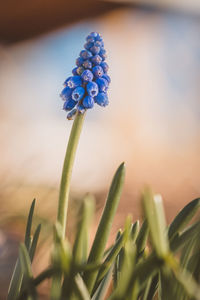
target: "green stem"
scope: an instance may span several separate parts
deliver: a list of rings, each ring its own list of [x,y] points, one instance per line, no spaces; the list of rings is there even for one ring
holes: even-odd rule
[[[62,234],[63,238],[65,237],[67,214],[70,185],[73,166],[76,152],[82,127],[83,122],[84,120],[85,114],[77,113],[75,120],[74,120],[69,139],[65,157],[62,173],[61,181],[60,186],[59,201],[58,208],[57,221],[61,224],[62,230]]]
[[[65,237],[66,226],[67,216],[67,212],[71,179],[72,172],[76,151],[78,144],[85,115],[78,112],[73,123],[68,143],[65,157],[63,167],[61,180],[60,187],[59,198],[57,218],[57,222],[59,222],[61,226],[61,233],[63,240]],[[52,279],[51,294],[51,299],[54,300],[60,299],[62,274],[55,274]],[[56,239],[55,242],[56,244]]]

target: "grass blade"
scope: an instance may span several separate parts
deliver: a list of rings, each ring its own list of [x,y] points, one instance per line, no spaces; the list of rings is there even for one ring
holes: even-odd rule
[[[28,251],[25,244],[21,243],[19,249],[19,259],[23,275],[23,281],[24,283],[27,288],[27,299],[34,300],[36,300],[36,291],[35,287],[33,283],[33,276],[31,268],[31,263]]]
[[[128,216],[126,220],[125,229],[123,233],[116,242],[107,256],[104,261],[99,271],[96,281],[94,291],[95,291],[98,286],[103,278],[109,270],[113,264],[116,257],[124,244],[130,236],[131,230],[131,217]]]
[[[148,237],[149,231],[148,225],[146,220],[144,220],[144,221],[139,232],[137,237],[136,240],[137,252],[139,256],[142,252],[143,254],[144,249],[145,249]]]
[[[113,179],[109,192],[105,207],[99,224],[93,244],[90,253],[88,260],[88,263],[92,263],[95,262],[99,263],[101,261],[110,231],[113,219],[121,196],[125,173],[125,167],[123,162],[117,170]],[[83,277],[90,294],[92,291],[95,283],[97,272],[86,272]]]
[[[22,274],[21,267],[19,261],[19,259],[18,258],[13,272],[13,274],[10,283],[9,289],[8,292],[7,300],[13,300],[17,299],[18,295],[19,295],[22,282],[23,277]]]
[[[40,223],[37,227],[35,232],[33,238],[29,252],[30,259],[32,263],[34,257],[38,241],[41,229],[41,225]]]
[[[147,189],[144,193],[143,200],[143,204],[145,215],[146,216],[150,231],[151,239],[153,245],[156,252],[159,257],[163,257],[164,256],[169,252],[169,248],[166,228],[167,228],[166,224],[164,211],[162,203],[162,199],[160,195],[153,195],[151,191]]]
[[[136,247],[132,245],[131,241],[129,240],[128,240],[125,245],[124,248],[124,256],[122,264],[121,271],[120,279],[119,279],[117,287],[110,297],[109,300],[120,300],[127,299],[126,297],[127,295],[129,284],[133,270],[135,262],[136,256]]]
[[[134,244],[136,240],[139,232],[139,221],[137,220],[133,225],[132,223],[131,235],[131,239]]]
[[[200,221],[198,221],[185,230],[182,234],[176,233],[176,234],[170,242],[170,247],[171,251],[175,253],[188,242],[192,240],[199,233],[200,229]]]
[[[197,198],[185,206],[175,218],[171,224],[168,231],[168,235],[170,239],[178,232],[180,231],[188,224],[195,214],[200,207],[200,198]]]
[[[100,284],[99,285],[95,293],[92,298],[92,300],[101,300],[105,299],[105,296],[109,286],[109,282],[110,284],[113,268],[112,266],[110,269],[104,277]]]
[[[30,279],[30,278],[32,279],[33,277],[31,267],[31,263],[29,255],[26,247],[25,244],[21,243],[20,245],[19,252],[19,259],[22,271],[25,277],[26,278]]]
[[[85,284],[82,278],[78,273],[75,277],[74,282],[75,280],[75,285],[76,293],[78,297],[78,299],[83,300],[89,300],[91,299],[89,293]]]
[[[31,241],[31,232],[32,224],[33,216],[35,205],[35,199],[34,199],[31,205],[28,217],[26,229],[25,238],[25,242],[24,242],[27,248],[28,249],[29,249]]]
[[[119,254],[118,254],[115,260],[114,266],[113,269],[113,282],[114,288],[116,288],[119,278],[120,271],[119,264]],[[117,234],[116,238],[116,242],[119,239],[122,234],[122,233],[121,229],[120,229]]]
[[[8,293],[7,300],[16,300],[20,292],[23,277],[21,268],[20,263],[18,258],[13,272],[13,274],[10,283]],[[29,249],[31,240],[31,234],[32,222],[35,205],[35,198],[32,202],[29,212],[28,218],[27,221],[25,237],[25,241],[24,241],[27,248],[28,249]]]
[[[88,237],[89,227],[94,211],[94,199],[91,195],[87,195],[84,200],[82,208],[82,216],[77,228],[77,233],[73,249],[73,260],[75,264],[80,264],[86,262],[88,253]]]

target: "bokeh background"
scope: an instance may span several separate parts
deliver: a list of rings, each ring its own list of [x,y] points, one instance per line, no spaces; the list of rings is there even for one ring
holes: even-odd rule
[[[4,299],[17,254],[18,241],[22,240],[27,212],[33,198],[37,198],[35,223],[42,222],[43,228],[38,258],[35,263],[34,272],[38,273],[43,266],[48,264],[52,224],[55,221],[59,184],[65,150],[72,122],[66,120],[66,114],[62,109],[62,101],[59,96],[64,80],[69,76],[86,37],[92,31],[99,31],[103,36],[108,54],[109,71],[112,81],[109,93],[110,105],[104,109],[96,107],[92,111],[88,111],[76,158],[72,183],[68,234],[73,236],[75,223],[74,218],[81,199],[86,192],[94,193],[97,201],[96,221],[91,232],[92,237],[99,217],[114,170],[124,160],[127,168],[125,187],[112,232],[122,225],[126,215],[131,212],[134,219],[141,217],[140,202],[140,194],[145,185],[150,185],[154,191],[162,193],[168,221],[172,220],[175,215],[182,206],[200,194],[199,174],[200,164],[200,101],[200,4],[198,0],[116,1],[66,1],[60,0],[38,1],[20,1],[8,0],[0,3],[0,190],[0,299]],[[41,299],[45,298],[45,287],[41,291]]]

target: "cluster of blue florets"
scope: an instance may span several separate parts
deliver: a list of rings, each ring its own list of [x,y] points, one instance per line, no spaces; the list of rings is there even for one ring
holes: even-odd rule
[[[76,112],[84,113],[88,109],[93,108],[95,102],[96,103],[101,106],[107,106],[109,102],[108,99],[107,92],[110,81],[110,78],[107,73],[108,71],[108,65],[105,61],[106,57],[106,52],[104,48],[104,43],[102,38],[100,34],[93,31],[86,39],[86,43],[84,46],[85,49],[81,51],[79,56],[76,61],[76,66],[72,71],[73,76],[69,76],[64,83],[65,87],[61,93],[61,98],[65,101],[64,104],[63,109],[69,112],[67,116],[68,119],[72,119]]]

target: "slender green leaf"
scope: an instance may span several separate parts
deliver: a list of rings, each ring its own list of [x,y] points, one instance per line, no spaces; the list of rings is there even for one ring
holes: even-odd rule
[[[129,240],[128,239],[124,247],[124,257],[121,269],[120,280],[119,278],[118,284],[116,288],[110,297],[109,300],[121,300],[126,299],[127,293],[128,295],[130,285],[129,285],[133,271],[135,263],[136,255],[136,247],[132,245],[131,241]]]
[[[19,260],[18,258],[13,272],[13,274],[10,283],[8,293],[7,300],[16,300],[20,292],[23,278],[23,276]],[[28,249],[29,249],[31,240],[31,232],[32,222],[35,204],[35,198],[32,202],[29,212],[28,218],[27,221],[25,237],[25,244],[27,248]]]
[[[111,280],[112,270],[113,272],[113,267],[110,268],[110,269],[104,277],[100,284],[99,285],[95,293],[92,298],[92,300],[101,300],[105,299],[105,296],[109,286]]]
[[[130,236],[131,230],[131,217],[128,216],[126,220],[125,228],[124,232],[119,238],[104,261],[99,271],[96,281],[94,289],[95,292],[100,282],[109,270],[113,264],[116,257],[124,244]]]
[[[33,239],[31,243],[31,248],[30,246],[29,254],[31,262],[32,262],[34,257],[38,241],[41,229],[41,225],[40,223],[37,227],[33,237]]]
[[[181,254],[180,263],[182,267],[183,268],[187,268],[188,263],[192,253],[192,251],[194,247],[195,238],[192,239],[192,240],[186,243],[185,244],[182,250]]]
[[[192,240],[200,231],[200,220],[189,227],[181,234],[177,233],[171,240],[170,243],[170,247],[171,251],[175,253],[188,242]]]
[[[119,278],[120,269],[119,268],[119,255],[116,256],[118,257],[116,257],[113,269],[113,280],[114,288],[116,288]],[[122,234],[122,233],[121,229],[120,229],[117,234],[115,242],[116,241],[120,238],[120,237]]]
[[[11,280],[8,292],[7,300],[13,300],[17,299],[18,296],[20,292],[22,281],[23,276],[22,274],[21,267],[19,261],[19,259],[17,259]]]
[[[75,277],[75,284],[76,292],[78,296],[79,299],[82,300],[91,300],[90,295],[84,282],[82,278],[78,273]]]
[[[158,273],[152,277],[152,281],[150,287],[147,297],[147,299],[145,300],[152,300],[155,294],[158,287],[158,282],[159,278]]]
[[[146,286],[144,290],[144,294],[142,298],[143,300],[147,300],[148,298],[149,293],[150,291],[152,280],[152,278],[150,277],[147,282]]]
[[[88,263],[99,262],[101,261],[107,241],[111,227],[113,219],[115,215],[121,195],[124,181],[125,171],[125,167],[123,162],[117,170],[113,179],[108,196],[102,216],[95,237],[88,259]],[[96,280],[97,272],[85,272],[84,276],[84,280],[90,293],[92,291]]]
[[[144,249],[145,249],[148,237],[149,231],[148,225],[146,220],[145,219],[138,234],[136,240],[137,251],[139,255],[140,254],[143,253]]]
[[[164,267],[161,269],[160,276],[160,287],[159,285],[160,291],[160,299],[164,300],[175,299],[179,299],[181,300],[181,298],[177,298],[177,285],[174,279],[173,274],[172,274],[170,269],[166,267]]]
[[[178,232],[180,231],[188,224],[195,214],[200,207],[200,198],[197,198],[185,206],[175,218],[171,224],[168,231],[168,235],[170,239]]]
[[[89,226],[93,215],[94,209],[94,199],[91,195],[87,195],[84,200],[82,208],[82,216],[77,228],[77,234],[75,240],[73,251],[73,260],[75,264],[80,264],[86,262],[88,253],[88,242]]]
[[[188,262],[187,268],[193,276],[195,280],[199,283],[200,283],[200,230],[193,241],[192,239],[193,245],[193,249],[192,254],[189,259]]]
[[[31,267],[31,263],[29,255],[26,247],[25,244],[21,243],[19,249],[19,258],[22,271],[25,277],[31,279],[29,278],[33,278]]]
[[[132,273],[131,284],[133,284],[137,279],[140,285],[140,289],[142,290],[146,285],[148,281],[151,276],[155,276],[156,274],[164,263],[163,259],[161,259],[158,257],[153,253],[137,264],[136,265],[133,274]]]
[[[162,201],[162,199],[160,195],[153,195],[151,191],[149,189],[144,192],[143,199],[144,212],[148,222],[152,243],[158,256],[161,257],[165,256],[169,251],[169,248],[167,236],[165,216]]]
[[[31,263],[28,251],[25,244],[21,243],[19,249],[19,259],[23,275],[23,279],[25,286],[27,286],[28,287],[27,292],[28,290],[27,299],[33,300],[36,300],[36,290],[33,284],[33,276],[31,267]]]
[[[177,261],[172,255],[169,255],[165,257],[166,266],[167,265],[173,272],[174,276],[179,284],[181,285],[184,290],[188,295],[189,296],[197,300],[200,300],[200,288],[194,279],[193,279],[191,274],[185,269],[183,271]]]
[[[131,236],[132,241],[134,244],[136,240],[139,232],[139,221],[137,220],[133,225],[132,223]]]
[[[28,249],[29,249],[31,241],[31,232],[32,224],[33,216],[35,205],[35,199],[34,199],[31,205],[31,206],[28,217],[26,229],[25,238],[25,244],[27,248]]]

